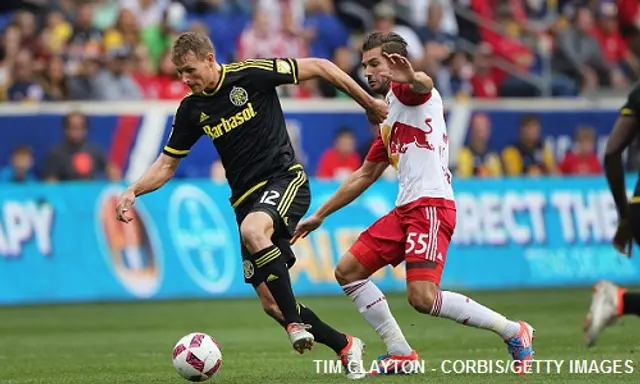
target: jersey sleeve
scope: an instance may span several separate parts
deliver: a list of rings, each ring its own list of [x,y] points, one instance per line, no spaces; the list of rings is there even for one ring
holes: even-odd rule
[[[620,110],[620,115],[625,116],[640,116],[640,85],[633,88],[628,97],[626,102]]]
[[[370,148],[368,153],[365,158],[366,161],[375,162],[388,162],[388,155],[384,144],[381,137],[379,135],[373,142]]]
[[[171,132],[166,144],[163,149],[163,153],[171,157],[180,158],[187,156],[191,148],[203,134],[203,132],[194,122],[191,115],[192,111],[188,108],[187,103],[183,100],[177,110],[173,120]]]
[[[411,85],[409,84],[392,83],[392,91],[398,100],[403,104],[409,106],[416,106],[421,105],[425,103],[431,98],[432,94],[431,92],[424,94],[414,92],[411,88]]]
[[[244,66],[251,69],[252,81],[263,86],[272,87],[276,87],[280,85],[291,84],[298,84],[298,64],[296,60],[292,58],[276,58],[272,59],[260,59],[248,60],[242,63]]]

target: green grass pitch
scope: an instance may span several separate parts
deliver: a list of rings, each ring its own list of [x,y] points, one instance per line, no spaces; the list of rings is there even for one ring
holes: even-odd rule
[[[335,359],[335,354],[319,344],[311,354],[299,355],[292,350],[282,329],[263,314],[257,299],[221,300],[17,307],[0,308],[0,384],[42,383],[47,384],[187,383],[172,369],[171,349],[180,337],[192,331],[208,332],[222,344],[223,362],[220,373],[208,383],[331,383],[348,382],[341,374],[318,374],[313,359]],[[640,383],[638,318],[625,318],[604,332],[597,346],[587,350],[581,343],[581,331],[591,292],[587,289],[492,292],[466,292],[474,299],[510,317],[529,321],[537,330],[535,343],[537,359],[555,359],[634,360],[633,374],[570,374],[566,365],[561,374],[544,374],[516,377],[510,374],[445,374],[438,368],[443,360],[468,359],[509,360],[503,341],[494,334],[456,324],[448,320],[432,318],[413,312],[403,295],[388,295],[389,303],[408,339],[425,361],[427,373],[423,375],[369,378],[364,381],[375,383],[425,383],[443,379],[463,383],[566,382],[612,383],[617,382]],[[343,331],[357,335],[367,343],[366,362],[383,352],[383,345],[357,312],[348,297],[309,297],[300,300],[328,322]]]

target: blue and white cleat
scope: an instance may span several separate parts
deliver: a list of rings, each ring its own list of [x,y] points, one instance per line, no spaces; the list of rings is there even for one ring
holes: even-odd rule
[[[521,375],[529,372],[531,368],[531,364],[534,355],[533,344],[535,329],[530,325],[524,321],[520,321],[520,331],[514,336],[505,340],[509,352],[516,363],[514,363],[514,373]]]

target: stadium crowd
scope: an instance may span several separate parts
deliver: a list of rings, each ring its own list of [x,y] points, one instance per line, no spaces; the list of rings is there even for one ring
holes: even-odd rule
[[[178,78],[168,53],[174,37],[185,29],[207,32],[215,44],[218,60],[224,63],[254,57],[321,57],[330,59],[367,89],[359,62],[359,45],[364,34],[376,30],[396,32],[408,40],[412,65],[430,74],[443,96],[494,99],[500,97],[535,97],[541,93],[534,83],[525,80],[528,75],[544,75],[545,62],[549,64],[553,96],[571,97],[598,87],[616,87],[630,84],[640,78],[640,0],[334,0],[7,0],[0,3],[0,102],[40,102],[70,100],[179,100],[189,91]],[[484,114],[472,117],[469,143],[459,152],[457,172],[460,177],[531,174],[598,173],[602,171],[595,149],[595,134],[589,127],[577,127],[575,149],[557,159],[540,138],[540,125],[535,116],[522,117],[522,140],[506,148],[487,148],[491,122]],[[39,177],[50,180],[92,179],[99,173],[115,180],[123,173],[111,165],[100,149],[85,142],[86,122],[84,116],[71,114],[61,124],[65,130],[65,142],[53,149]],[[369,145],[358,146],[348,127],[337,134],[334,147],[327,149],[320,159],[316,177],[338,179],[359,166]],[[347,97],[322,81],[307,81],[299,87],[281,87],[282,96],[301,99]],[[33,166],[28,145],[17,146],[11,164],[0,175],[3,180],[27,179]],[[211,170],[213,179],[225,176],[218,163]],[[82,147],[83,158],[72,157]]]
[[[186,90],[176,77],[168,53],[173,37],[184,30],[200,30],[212,36],[220,62],[243,60],[250,57],[313,56],[328,58],[363,83],[358,51],[360,37],[373,30],[394,31],[408,40],[413,65],[431,74],[442,94],[449,97],[459,95],[486,98],[505,96],[536,96],[540,91],[535,85],[523,79],[522,75],[542,75],[547,62],[551,64],[550,78],[554,96],[570,96],[601,86],[619,86],[635,81],[640,73],[638,33],[640,24],[639,0],[528,0],[151,0],[6,0],[0,6],[0,29],[3,33],[0,48],[0,100],[13,101],[180,99]],[[301,86],[284,90],[282,95],[295,98],[345,97],[327,84],[310,81]],[[478,24],[469,15],[484,20]]]

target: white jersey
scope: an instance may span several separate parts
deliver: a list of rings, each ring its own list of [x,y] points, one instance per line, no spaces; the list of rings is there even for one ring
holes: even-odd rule
[[[456,207],[451,182],[452,176],[448,166],[449,160],[449,149],[442,97],[435,88],[429,94],[423,95],[413,93],[408,85],[393,83],[385,98],[390,108],[387,119],[381,124],[378,144],[373,146],[368,159],[374,160],[378,151],[377,159],[381,161],[384,149],[390,164],[396,169],[399,182],[399,190],[395,206],[403,206],[420,199],[426,200],[429,204]]]

